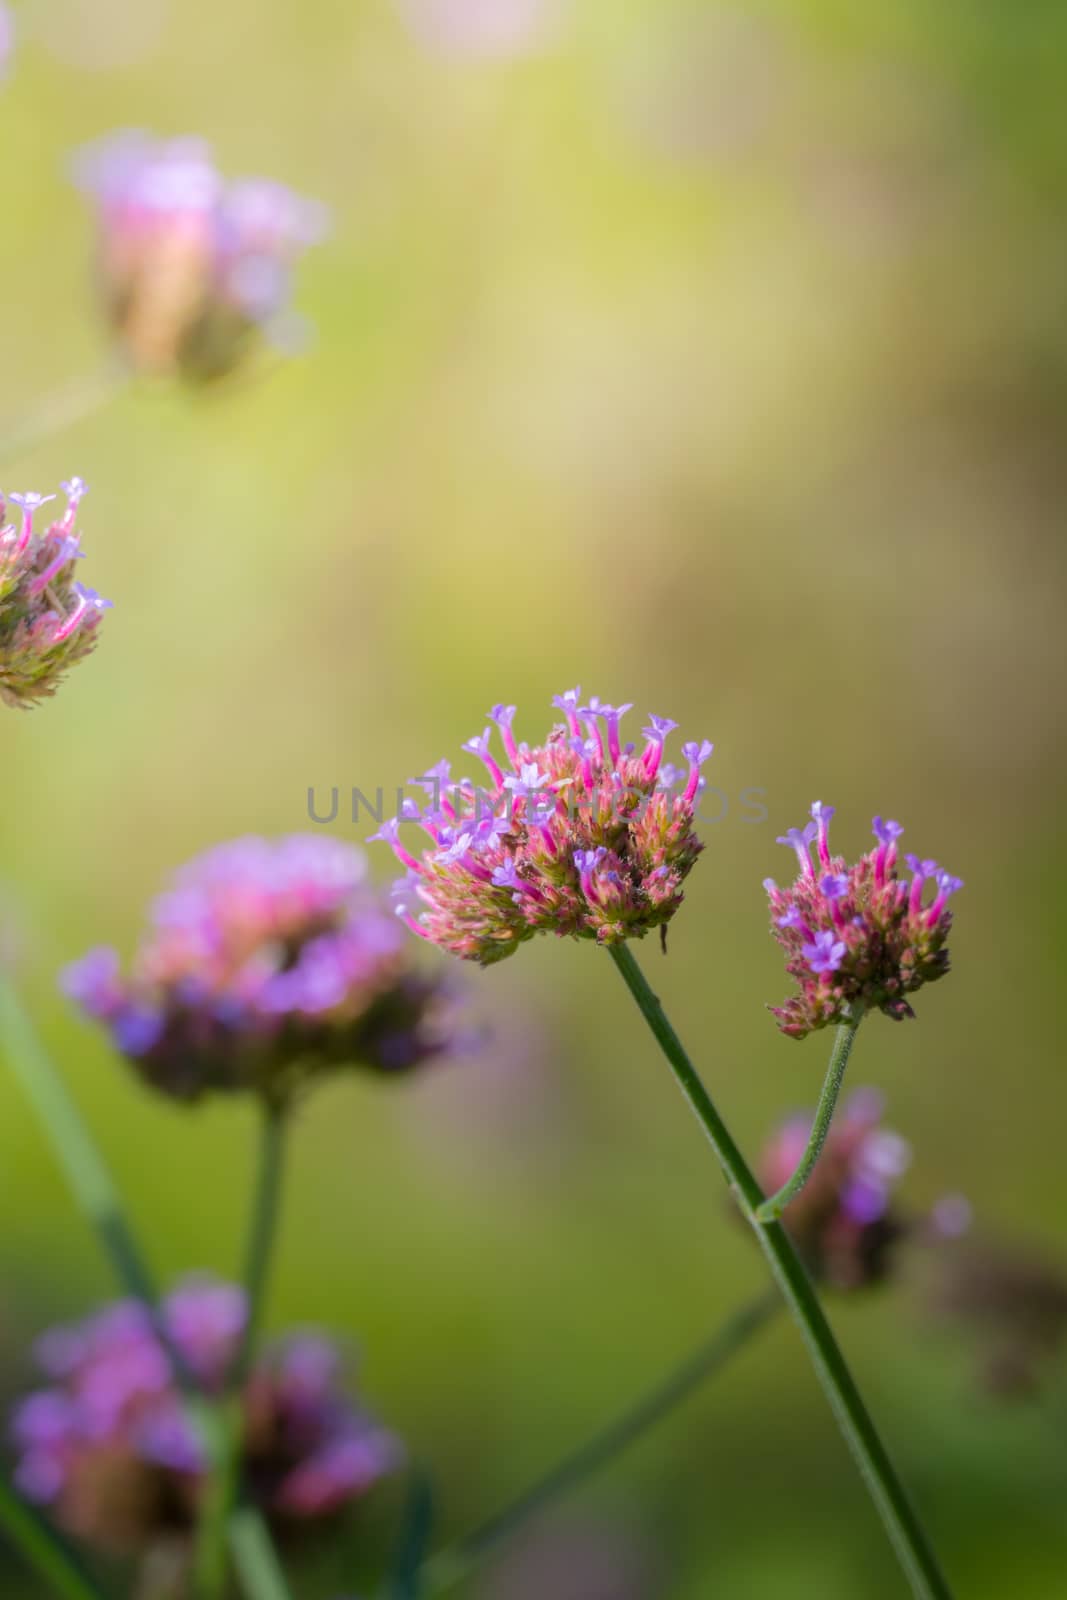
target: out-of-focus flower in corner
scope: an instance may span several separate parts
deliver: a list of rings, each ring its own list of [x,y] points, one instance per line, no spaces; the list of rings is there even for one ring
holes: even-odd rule
[[[106,1026],[117,1048],[149,1084],[176,1099],[193,1102],[209,1092],[255,1091],[279,1108],[322,1073],[359,1066],[387,1075],[400,1075],[448,1049],[455,1039],[447,984],[414,964],[411,944],[382,894],[367,882],[365,857],[359,849],[326,837],[296,835],[274,840],[248,836],[216,847],[181,868],[152,909],[150,927],[127,977],[114,950],[97,947],[65,971],[60,983],[88,1016]]]
[[[514,56],[536,48],[549,38],[562,6],[562,0],[396,0],[399,8],[413,33],[430,48],[453,55],[492,57]]]
[[[603,945],[617,944],[665,926],[683,901],[682,886],[702,847],[694,831],[696,805],[704,783],[700,770],[714,748],[708,741],[683,745],[688,770],[680,775],[662,762],[665,741],[677,725],[667,718],[651,717],[642,751],[622,742],[620,720],[632,707],[607,705],[574,689],[554,698],[564,717],[538,746],[517,743],[513,730],[515,706],[496,705],[487,716],[500,732],[503,766],[493,753],[491,725],[462,746],[484,764],[488,781],[453,780],[446,761],[414,781],[429,795],[425,806],[411,799],[376,837],[391,846],[407,875],[395,887],[396,911],[415,933],[453,954],[485,966],[505,958],[538,932],[594,940]],[[400,826],[408,822],[419,823],[431,844],[417,856],[400,841]]]
[[[132,129],[108,136],[78,153],[74,179],[95,205],[99,272],[107,312],[120,346],[135,370],[205,380],[225,376],[252,356],[263,337],[283,332],[290,304],[294,263],[308,247],[321,241],[329,229],[326,208],[269,179],[226,181],[216,168],[206,143],[193,137],[163,141]]]
[[[0,84],[6,79],[10,70],[15,41],[15,24],[10,8],[0,0]]]
[[[872,1088],[855,1089],[834,1119],[812,1175],[784,1211],[783,1222],[815,1277],[839,1290],[854,1290],[882,1281],[891,1274],[899,1245],[908,1237],[929,1232],[945,1233],[949,1229],[938,1225],[935,1206],[931,1219],[918,1219],[901,1210],[895,1199],[895,1187],[911,1161],[910,1146],[896,1133],[883,1125],[883,1096]],[[785,1121],[765,1145],[758,1163],[758,1175],[767,1193],[774,1193],[788,1181],[803,1155],[811,1129],[811,1116],[801,1114]]]
[[[946,943],[953,921],[947,901],[963,884],[934,861],[905,857],[911,881],[897,877],[897,841],[903,830],[897,822],[873,818],[877,846],[852,865],[830,853],[828,837],[833,808],[816,801],[803,829],[792,828],[777,841],[796,851],[800,870],[793,885],[782,889],[771,879],[764,880],[772,915],[771,932],[786,954],[786,968],[801,990],[772,1011],[782,1032],[796,1038],[855,1015],[856,1008],[877,1009],[896,1020],[915,1016],[907,997],[950,970]]]
[[[131,1554],[186,1549],[208,1473],[202,1443],[185,1413],[165,1352],[147,1310],[136,1302],[114,1303],[79,1324],[51,1329],[38,1342],[34,1355],[48,1382],[19,1402],[12,1419],[17,1486],[66,1532],[103,1551]],[[241,1467],[247,1490],[277,1530],[295,1529],[342,1511],[400,1465],[404,1453],[398,1440],[352,1404],[342,1389],[342,1359],[335,1345],[320,1334],[297,1333],[267,1350],[254,1366],[242,1394],[244,1437]],[[201,1276],[185,1281],[162,1303],[161,1316],[169,1338],[207,1394],[219,1390],[238,1346],[245,1320],[245,1301],[241,1289]]]
[[[93,651],[101,618],[111,604],[75,578],[76,564],[84,555],[75,522],[79,505],[88,487],[75,477],[61,484],[67,503],[64,513],[41,528],[43,508],[56,497],[33,492],[9,494],[8,499],[20,509],[17,521],[7,521],[5,503],[0,496],[0,700],[12,707],[27,708],[54,694],[67,669]]]
[[[1031,1245],[1006,1245],[976,1238],[938,1253],[928,1292],[928,1309],[935,1320],[964,1335],[978,1352],[980,1386],[999,1399],[1019,1399],[1038,1393],[1067,1349],[1067,1270],[1036,1255]]]

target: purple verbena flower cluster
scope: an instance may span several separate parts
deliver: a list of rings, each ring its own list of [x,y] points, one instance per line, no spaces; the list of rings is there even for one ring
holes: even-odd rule
[[[833,808],[816,801],[811,809],[812,820],[802,829],[792,829],[777,841],[796,850],[800,872],[791,887],[781,888],[771,879],[765,880],[772,917],[772,933],[787,955],[787,969],[801,991],[772,1010],[783,1033],[796,1038],[855,1015],[856,1008],[879,1009],[895,1020],[915,1015],[906,997],[949,971],[949,955],[945,946],[953,920],[946,901],[963,883],[931,861],[905,856],[910,882],[897,877],[897,841],[903,830],[897,822],[874,818],[875,847],[851,866],[829,852],[828,834]],[[933,885],[933,896],[924,899],[926,884]]]
[[[583,701],[577,688],[553,699],[564,716],[541,745],[518,744],[513,731],[514,706],[496,705],[488,715],[502,738],[502,763],[493,752],[490,726],[462,747],[484,763],[488,781],[479,787],[468,779],[451,780],[447,761],[415,781],[430,795],[424,807],[412,800],[375,836],[389,843],[408,872],[396,889],[397,911],[415,932],[453,954],[486,965],[511,955],[522,942],[541,932],[593,939],[606,945],[641,937],[669,920],[681,904],[683,882],[702,847],[693,830],[695,806],[702,784],[699,768],[712,752],[710,743],[684,745],[688,769],[684,776],[662,763],[665,739],[677,724],[652,716],[642,751],[621,742],[620,719],[630,708]],[[431,844],[416,856],[399,841],[402,822],[418,822]]]
[[[75,177],[96,205],[100,273],[109,314],[125,352],[138,369],[206,380],[224,375],[245,359],[259,332],[274,327],[289,303],[293,264],[302,251],[325,236],[326,209],[269,180],[225,181],[214,165],[207,143],[191,137],[162,142],[136,130],[112,135],[80,152]]]
[[[25,1397],[14,1412],[12,1431],[17,1451],[16,1482],[23,1495],[46,1510],[64,1530],[103,1550],[132,1553],[192,1532],[209,1469],[203,1441],[187,1416],[166,1354],[147,1308],[135,1301],[114,1303],[79,1324],[51,1329],[37,1342],[36,1358],[49,1383]],[[397,1439],[352,1405],[341,1389],[341,1361],[336,1346],[321,1336],[301,1332],[264,1353],[254,1367],[242,1393],[243,1439],[241,1472],[249,1493],[273,1522],[293,1526],[342,1510],[400,1464],[403,1452]],[[169,1340],[206,1394],[219,1393],[243,1332],[246,1304],[241,1290],[208,1277],[184,1281],[163,1303],[159,1314]]]
[[[315,1073],[357,1064],[388,1073],[406,1071],[444,1049],[448,1041],[443,985],[414,969],[407,939],[382,895],[367,883],[365,858],[360,850],[321,836],[294,835],[275,841],[251,836],[215,847],[180,869],[152,910],[151,925],[128,977],[121,975],[117,952],[97,947],[65,972],[62,985],[88,1015],[107,1026],[117,1047],[149,1083],[179,1100],[195,1100],[206,1092],[252,1089],[281,1106]]]
[[[66,671],[94,648],[101,616],[111,603],[75,579],[76,563],[84,554],[75,524],[78,507],[88,488],[80,478],[74,478],[60,485],[68,500],[65,512],[38,532],[42,508],[56,498],[28,492],[7,497],[19,508],[18,524],[6,521],[6,505],[0,496],[0,700],[13,707],[28,708],[53,694]]]
[[[882,1125],[883,1099],[873,1088],[854,1091],[832,1124],[812,1177],[786,1209],[783,1221],[815,1275],[841,1289],[854,1289],[882,1279],[890,1269],[892,1249],[907,1230],[907,1224],[893,1209],[893,1188],[911,1160],[907,1143]],[[804,1153],[811,1127],[811,1116],[799,1115],[784,1122],[764,1148],[758,1166],[760,1179],[767,1192],[774,1193],[788,1181]]]

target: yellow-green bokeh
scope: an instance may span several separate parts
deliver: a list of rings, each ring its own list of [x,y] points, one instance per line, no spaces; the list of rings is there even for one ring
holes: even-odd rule
[[[451,61],[424,51],[386,0],[160,5],[156,30],[132,1],[111,0],[79,34],[70,0],[26,0],[14,73],[0,96],[4,238],[0,436],[107,357],[92,298],[89,222],[66,174],[72,148],[119,125],[205,134],[227,172],[271,174],[330,203],[336,231],[301,270],[299,303],[316,330],[308,352],[263,380],[201,396],[152,387],[132,391],[1,468],[5,491],[85,476],[86,579],[115,600],[97,654],[43,710],[0,718],[2,875],[22,928],[25,990],[144,1226],[161,1270],[234,1269],[250,1171],[252,1118],[242,1106],[185,1112],[151,1099],[54,996],[55,970],[95,941],[131,948],[146,902],[175,863],[224,836],[305,828],[307,788],[394,786],[480,729],[490,703],[516,701],[524,734],[544,731],[551,694],[572,684],[667,715],[718,747],[707,777],[730,798],[671,932],[669,957],[640,952],[743,1145],[818,1091],[825,1049],[780,1040],[762,1006],[784,992],[759,882],[789,865],[774,839],[817,796],[837,804],[836,844],[862,850],[873,811],[902,818],[910,845],[963,876],[951,977],[919,998],[917,1024],[867,1023],[850,1070],[887,1091],[891,1121],[913,1143],[912,1200],[965,1191],[982,1230],[1065,1252],[1059,994],[1063,939],[1063,431],[1067,415],[1067,254],[1062,107],[1067,21],[1056,7],[807,4],[725,8],[671,0],[571,0],[552,47],[516,62]],[[324,1090],[300,1119],[269,1322],[323,1321],[359,1341],[366,1392],[438,1474],[445,1532],[476,1521],[760,1284],[762,1268],[725,1209],[711,1160],[607,961],[590,948],[542,942],[469,982],[472,1008],[494,1028],[488,1059],[406,1086],[347,1080]],[[659,1552],[668,1600],[895,1600],[903,1586],[790,1328],[782,1324],[694,1405],[583,1497],[576,1513],[635,1529]],[[843,1341],[962,1595],[1048,1600],[1063,1584],[1063,1413],[1001,1410],[975,1396],[966,1349],[927,1331],[904,1288],[834,1310]],[[3,1387],[26,1381],[22,1344],[48,1317],[77,1315],[111,1287],[14,1086],[0,1080]],[[384,1535],[373,1515],[346,1571],[307,1568],[307,1600],[355,1588]],[[765,788],[768,822],[741,821],[743,788]]]

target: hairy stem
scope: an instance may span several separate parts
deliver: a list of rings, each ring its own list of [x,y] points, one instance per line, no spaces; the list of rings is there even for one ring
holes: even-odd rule
[[[807,1272],[781,1222],[759,1223],[755,1216],[765,1198],[627,944],[610,947],[612,958],[667,1060],[682,1091],[701,1124],[747,1219],[752,1225],[780,1291],[794,1315],[819,1380],[917,1600],[951,1600],[951,1592],[932,1549],[894,1469],[833,1334]]]
[[[856,1016],[838,1026],[820,1097],[805,1150],[793,1174],[779,1190],[757,1207],[755,1215],[760,1224],[780,1219],[789,1203],[801,1192],[814,1170],[828,1134],[851,1051],[862,1015],[861,1010]]]
[[[442,1594],[457,1585],[482,1561],[530,1521],[592,1477],[671,1412],[731,1359],[769,1320],[782,1303],[777,1293],[761,1296],[734,1313],[714,1334],[666,1377],[566,1457],[509,1504],[462,1539],[435,1555],[424,1570],[424,1588],[429,1595]]]

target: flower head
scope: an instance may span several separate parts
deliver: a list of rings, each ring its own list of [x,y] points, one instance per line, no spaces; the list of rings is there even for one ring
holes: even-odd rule
[[[893,1189],[911,1161],[909,1147],[898,1135],[882,1126],[882,1099],[875,1090],[855,1090],[836,1117],[810,1180],[785,1210],[784,1222],[815,1274],[838,1288],[851,1289],[880,1280],[889,1270],[894,1249],[910,1226],[894,1206]],[[760,1178],[767,1191],[773,1193],[790,1178],[807,1144],[812,1119],[802,1114],[785,1122],[766,1145],[759,1163]]]
[[[686,746],[690,772],[683,793],[675,794],[661,783],[660,755],[672,723],[653,718],[641,753],[621,744],[618,721],[630,707],[584,701],[577,688],[554,699],[564,718],[538,746],[517,745],[511,731],[514,707],[496,706],[490,716],[502,732],[504,768],[490,751],[491,729],[464,746],[486,766],[488,786],[457,779],[443,796],[438,789],[419,816],[434,844],[416,859],[395,839],[387,839],[407,871],[397,908],[414,932],[456,955],[486,965],[510,955],[524,941],[540,931],[591,939],[607,945],[642,936],[671,919],[681,902],[683,882],[702,847],[692,830],[700,767],[712,752],[708,742]]]
[[[111,604],[75,579],[76,562],[83,556],[75,523],[78,505],[87,488],[80,478],[63,485],[68,502],[62,515],[47,523],[41,509],[57,497],[30,492],[8,495],[20,513],[9,522],[0,496],[0,701],[15,707],[28,708],[54,694],[67,669],[94,649],[99,621]]]
[[[785,889],[766,879],[774,936],[787,954],[787,971],[796,979],[800,992],[772,1010],[783,1032],[797,1038],[853,1015],[857,1007],[880,1010],[894,1019],[914,1016],[908,996],[949,970],[947,940],[953,919],[946,902],[963,884],[933,861],[907,856],[910,882],[897,877],[897,840],[903,830],[897,822],[874,818],[876,847],[851,866],[830,854],[828,834],[833,809],[818,802],[812,808],[812,820],[802,829],[792,829],[777,841],[796,851],[799,868],[795,883]]]
[[[52,1329],[39,1340],[34,1354],[47,1382],[22,1400],[13,1416],[17,1483],[24,1496],[42,1507],[66,1531],[103,1550],[137,1552],[161,1540],[190,1537],[208,1473],[203,1444],[185,1412],[164,1347],[148,1310],[134,1301],[112,1304],[77,1325]],[[401,1461],[399,1442],[351,1404],[341,1389],[341,1358],[335,1346],[323,1337],[302,1332],[263,1354],[247,1379],[241,1400],[244,1415],[242,1476],[258,1506],[276,1524],[305,1522],[331,1513],[356,1500]],[[239,1345],[246,1314],[243,1291],[208,1277],[184,1281],[162,1304],[159,1318],[172,1346],[206,1393],[220,1392]]]
[[[95,203],[102,282],[108,311],[120,342],[137,368],[205,380],[225,375],[245,358],[259,333],[276,325],[288,306],[293,264],[304,249],[322,239],[327,228],[324,208],[269,180],[225,181],[215,167],[207,144],[191,137],[162,142],[130,129],[108,137],[80,152],[75,178]]]
[[[147,1081],[177,1099],[195,1100],[208,1091],[254,1089],[278,1105],[315,1074],[350,1065],[365,1065],[387,1074],[405,1070],[445,1049],[443,986],[415,971],[408,942],[384,898],[366,883],[363,852],[321,836],[295,836],[273,841],[251,836],[216,847],[182,868],[153,908],[150,928],[128,977],[121,976],[118,956],[106,948],[92,951],[63,974],[63,987],[86,1014],[107,1026],[116,1045]]]

